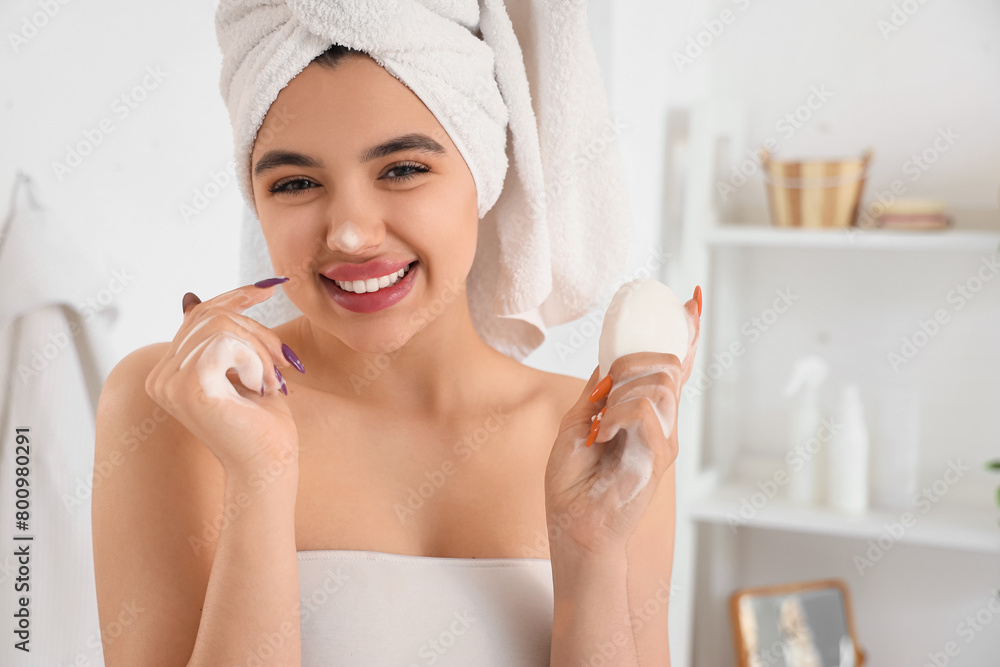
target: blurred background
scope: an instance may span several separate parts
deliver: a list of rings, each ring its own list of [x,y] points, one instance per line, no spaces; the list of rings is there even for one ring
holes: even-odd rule
[[[615,120],[611,145],[624,159],[634,224],[631,267],[622,280],[652,275],[685,298],[701,284],[705,306],[697,366],[682,398],[676,546],[669,602],[652,593],[645,614],[669,613],[674,665],[847,665],[847,652],[817,645],[848,635],[870,665],[995,665],[1000,651],[1000,476],[986,469],[999,456],[1000,360],[1000,5],[993,0],[847,0],[835,4],[784,0],[590,1],[590,24]],[[84,386],[75,404],[59,396],[58,385],[33,384],[73,445],[60,481],[67,491],[46,510],[78,539],[61,557],[78,564],[39,582],[41,600],[78,588],[70,608],[81,621],[50,643],[68,642],[59,659],[101,664],[91,577],[88,493],[96,480],[87,402],[115,362],[140,346],[171,339],[181,323],[180,298],[188,290],[206,298],[238,286],[239,229],[244,207],[233,177],[231,127],[218,87],[220,57],[214,30],[214,2],[129,3],[119,0],[5,0],[0,10],[0,194],[9,206],[0,243],[0,341],[9,357],[4,394],[4,439],[29,381],[75,352],[74,381]],[[600,322],[611,291],[590,315],[555,329],[526,363],[586,379],[596,362]],[[747,590],[832,580],[850,592],[805,605],[799,630],[764,631],[775,609],[789,609],[770,588],[745,605],[732,595]],[[24,296],[44,287],[58,293],[67,318],[91,327],[79,336],[59,321],[15,332]],[[13,512],[11,443],[0,455],[0,510]],[[44,251],[18,246],[31,226],[45,225]],[[4,612],[12,608],[10,556],[0,570]],[[7,550],[13,527],[0,529]]]

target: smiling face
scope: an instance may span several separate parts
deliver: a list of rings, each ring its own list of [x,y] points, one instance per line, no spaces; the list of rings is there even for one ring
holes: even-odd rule
[[[466,307],[464,282],[473,264],[478,232],[477,194],[474,179],[462,155],[432,113],[411,90],[367,56],[351,56],[330,69],[313,62],[281,90],[261,126],[251,155],[252,185],[257,212],[276,274],[292,278],[282,288],[311,324],[332,334],[354,350],[384,353],[400,347],[429,320],[454,305]],[[415,263],[397,287],[370,291],[378,282],[352,282],[350,287],[366,285],[367,293],[345,291],[323,273],[352,279],[385,276],[391,267]],[[388,260],[384,264],[351,276],[350,269],[369,260]],[[456,285],[462,292],[456,300]]]

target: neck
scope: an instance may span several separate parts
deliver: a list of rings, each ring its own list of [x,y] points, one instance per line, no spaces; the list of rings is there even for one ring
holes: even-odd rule
[[[413,412],[432,418],[452,415],[473,404],[482,403],[482,375],[488,374],[500,377],[498,370],[513,361],[488,345],[480,338],[473,325],[464,284],[458,295],[437,317],[425,312],[427,321],[402,343],[385,352],[359,352],[305,317],[298,318],[297,336],[304,348],[299,355],[305,365],[311,385],[336,394],[397,411]]]

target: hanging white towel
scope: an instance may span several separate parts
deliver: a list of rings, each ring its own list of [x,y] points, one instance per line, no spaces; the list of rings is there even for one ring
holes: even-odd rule
[[[90,501],[93,479],[96,403],[111,364],[103,345],[114,310],[92,308],[113,276],[103,274],[81,254],[67,227],[39,206],[30,191],[30,179],[19,174],[11,212],[0,235],[0,392],[0,588],[0,613],[4,620],[4,640],[0,646],[0,666],[104,665],[96,604],[91,531]],[[15,647],[22,640],[10,631],[18,628],[21,597],[27,599],[28,652]],[[17,490],[28,488],[26,516],[18,519]],[[28,487],[17,486],[17,472],[27,472]],[[17,444],[17,429],[23,429],[25,443]],[[29,587],[17,592],[15,584]],[[16,521],[25,520],[23,531]]]

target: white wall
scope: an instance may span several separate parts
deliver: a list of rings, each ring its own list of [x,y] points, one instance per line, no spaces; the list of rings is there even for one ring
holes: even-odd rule
[[[224,187],[196,217],[185,220],[178,208],[183,204],[193,205],[196,191],[212,190],[212,171],[223,171],[231,155],[230,122],[217,85],[221,58],[214,33],[214,8],[209,2],[133,3],[116,0],[54,4],[59,10],[23,45],[11,46],[10,33],[19,34],[33,15],[44,16],[37,0],[7,0],[0,11],[4,39],[0,51],[0,193],[6,203],[16,170],[22,170],[34,178],[38,199],[85,239],[78,252],[97,258],[103,264],[110,285],[115,271],[124,271],[126,286],[113,297],[119,316],[111,343],[117,359],[143,344],[171,339],[181,321],[180,298],[188,290],[202,295],[219,294],[236,286],[240,200],[235,184]],[[67,162],[67,152],[82,142],[97,145],[70,173],[57,174],[55,164]],[[158,71],[160,80],[146,75]]]
[[[743,11],[734,1],[716,4],[733,8],[735,21],[706,50],[704,59],[710,62],[713,94],[727,98],[745,110],[747,123],[742,157],[771,137],[778,143],[778,158],[858,156],[868,146],[875,151],[865,199],[870,202],[896,178],[905,182],[906,196],[946,200],[960,226],[998,226],[997,205],[1000,188],[1000,87],[1000,4],[992,0],[961,0],[954,2],[848,0],[840,3],[753,2]],[[766,221],[763,181],[757,173],[730,198],[728,216],[737,221]],[[939,129],[952,136],[952,141],[938,140]],[[728,181],[731,169],[720,175]],[[913,160],[926,152],[925,161]]]

